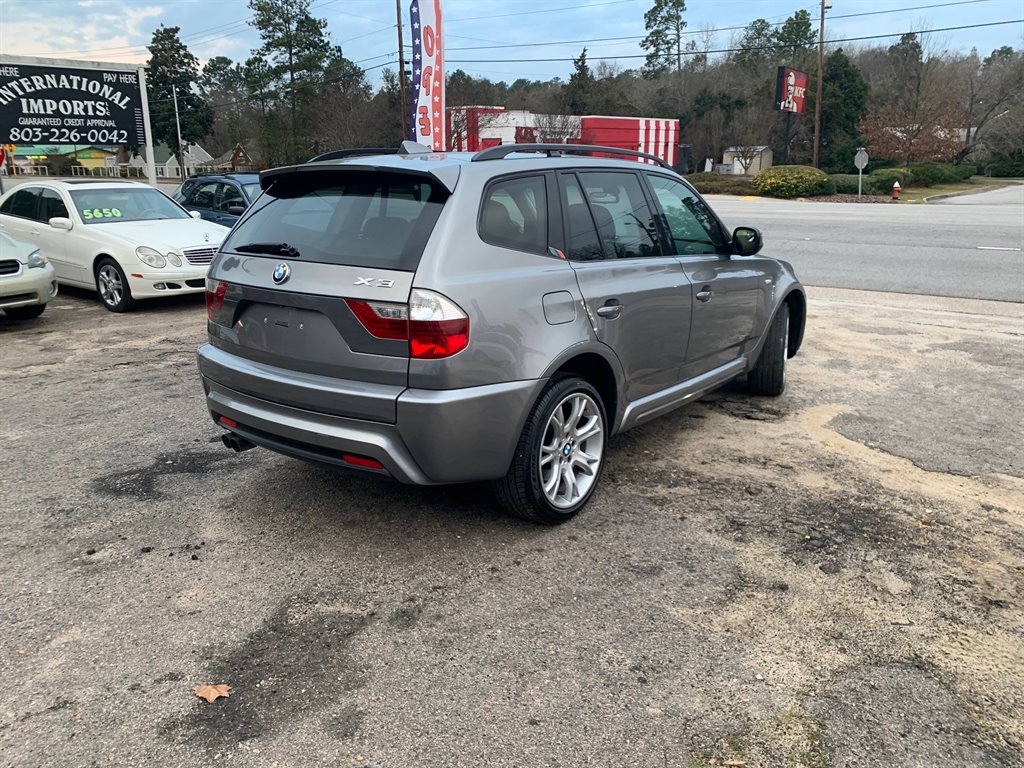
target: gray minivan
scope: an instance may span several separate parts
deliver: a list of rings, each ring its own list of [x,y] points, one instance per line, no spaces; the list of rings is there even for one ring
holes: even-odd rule
[[[422,485],[490,480],[507,510],[537,522],[558,524],[580,511],[598,487],[610,436],[653,419],[741,375],[754,394],[779,395],[785,386],[786,361],[800,348],[806,315],[805,292],[788,263],[760,255],[760,232],[743,226],[729,233],[693,187],[656,157],[612,148],[565,145],[504,145],[473,153],[437,153],[407,141],[396,154],[347,157],[264,171],[259,178],[264,193],[235,226],[210,267],[207,289],[209,342],[197,351],[208,407],[228,446],[239,451],[259,445],[293,457],[390,476],[402,482]]]

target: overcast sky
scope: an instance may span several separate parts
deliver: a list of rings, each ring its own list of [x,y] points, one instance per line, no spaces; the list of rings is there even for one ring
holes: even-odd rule
[[[572,68],[571,60],[586,45],[591,63],[606,60],[628,69],[644,64],[639,42],[645,33],[643,19],[653,0],[442,0],[448,71],[460,68],[473,75],[498,80],[567,78]],[[180,37],[201,62],[219,54],[243,62],[259,44],[258,34],[247,22],[252,16],[244,0],[0,0],[0,64],[4,54],[115,62],[147,60],[152,32],[161,25],[181,27]],[[966,52],[975,46],[983,55],[1002,45],[1024,48],[1024,0],[835,0],[826,17],[826,41],[1009,21],[1016,23],[937,32],[930,36],[934,47]],[[312,14],[327,20],[331,41],[342,46],[346,56],[367,70],[369,80],[377,86],[383,66],[397,67],[397,41],[394,0],[312,0]],[[794,0],[688,0],[687,31],[696,34],[714,27],[713,48],[729,48],[746,24],[759,17],[778,23],[799,9],[807,9],[816,21],[819,6]],[[896,39],[891,37],[842,45],[888,44]],[[409,0],[402,0],[403,24],[407,24]]]

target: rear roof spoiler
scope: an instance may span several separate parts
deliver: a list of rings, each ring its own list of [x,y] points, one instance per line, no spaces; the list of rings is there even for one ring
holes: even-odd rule
[[[446,189],[449,194],[453,192],[460,174],[459,166],[455,164],[441,165],[432,167],[428,164],[415,166],[390,162],[378,163],[371,162],[346,162],[340,163],[320,162],[270,169],[260,173],[260,186],[263,191],[268,191],[275,182],[290,178],[300,177],[307,178],[309,174],[340,174],[361,171],[386,172],[423,177],[438,183]]]

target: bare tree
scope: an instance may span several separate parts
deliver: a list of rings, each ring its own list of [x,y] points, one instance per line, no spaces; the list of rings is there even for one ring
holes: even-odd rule
[[[726,128],[726,135],[732,143],[732,149],[735,158],[742,168],[744,175],[749,175],[750,168],[766,146],[771,123],[764,110],[753,107],[747,107],[736,112]]]
[[[585,137],[581,137],[581,122],[579,116],[564,114],[552,114],[536,115],[536,124],[538,135],[538,140],[542,143],[567,143],[571,140],[578,140]]]

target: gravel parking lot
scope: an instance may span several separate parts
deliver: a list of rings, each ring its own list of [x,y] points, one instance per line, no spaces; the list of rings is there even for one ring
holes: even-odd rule
[[[0,764],[15,766],[183,766],[207,763],[254,766],[762,766],[972,766],[1024,766],[1024,383],[1023,305],[811,288],[807,338],[782,399],[750,399],[734,386],[612,441],[604,486],[583,516],[557,529],[541,528],[505,517],[483,487],[414,488],[305,464],[261,450],[230,454],[206,413],[193,355],[206,333],[202,297],[148,304],[132,315],[110,315],[87,293],[65,290],[39,320],[16,324],[0,317],[0,507],[1,513]],[[192,694],[201,683],[228,683],[232,695],[209,704]]]

